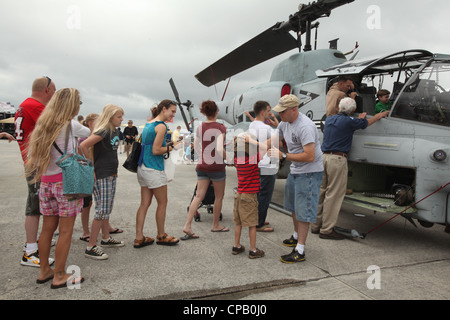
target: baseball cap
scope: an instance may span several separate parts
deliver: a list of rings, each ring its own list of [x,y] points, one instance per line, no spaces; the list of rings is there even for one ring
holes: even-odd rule
[[[278,103],[273,109],[273,111],[278,112],[282,112],[290,108],[299,107],[300,103],[298,97],[292,94],[288,94],[290,95],[286,95],[281,98]]]

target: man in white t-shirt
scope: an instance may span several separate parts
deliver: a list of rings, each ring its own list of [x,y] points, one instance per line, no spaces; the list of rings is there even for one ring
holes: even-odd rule
[[[291,238],[282,242],[285,246],[295,247],[291,253],[280,257],[281,261],[285,263],[293,263],[305,260],[305,245],[310,223],[316,223],[318,208],[320,190],[323,174],[323,156],[318,131],[313,121],[299,111],[300,100],[293,94],[283,96],[274,110],[280,115],[282,121],[278,126],[277,132],[272,139],[272,143],[277,138],[285,140],[288,152],[285,153],[276,148],[272,147],[268,152],[269,156],[291,161],[290,170],[285,186],[284,203],[284,208],[288,211],[292,213],[294,228],[294,233]]]
[[[256,230],[262,232],[273,232],[275,228],[267,226],[266,222],[267,212],[272,196],[276,179],[276,175],[278,171],[278,163],[272,163],[266,152],[262,159],[258,164],[260,176],[260,191],[258,194],[258,224]],[[257,137],[259,144],[263,144],[266,150],[270,149],[271,138],[275,131],[272,127],[267,124],[270,115],[271,117],[271,108],[268,102],[264,101],[257,101],[254,106],[255,120],[249,125],[249,132]]]

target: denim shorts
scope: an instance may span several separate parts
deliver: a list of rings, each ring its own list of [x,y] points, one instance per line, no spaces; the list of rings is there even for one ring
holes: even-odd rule
[[[294,213],[297,221],[313,223],[316,223],[320,191],[320,187],[322,182],[323,172],[314,172],[316,173],[293,174],[289,174],[285,186],[284,205],[284,209]]]
[[[212,181],[222,181],[226,179],[226,171],[212,172],[207,172],[196,170],[197,174],[197,179],[200,180],[208,180],[208,179]]]

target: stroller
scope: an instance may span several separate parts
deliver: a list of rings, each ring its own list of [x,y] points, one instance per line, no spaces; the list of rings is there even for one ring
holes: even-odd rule
[[[213,205],[215,200],[214,189],[211,180],[204,198],[200,204],[198,209],[202,207],[206,207],[207,211],[207,213],[212,214],[213,212]],[[195,221],[197,222],[201,221],[199,212],[197,210],[194,216]],[[197,186],[199,185],[196,185],[193,196],[191,200],[191,204],[195,196],[197,191]],[[220,213],[220,222],[222,219],[222,213]],[[189,211],[189,205],[186,210]]]

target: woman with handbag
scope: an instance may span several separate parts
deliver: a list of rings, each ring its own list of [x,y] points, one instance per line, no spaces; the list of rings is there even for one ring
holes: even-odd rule
[[[142,147],[140,161],[137,171],[137,178],[141,188],[141,202],[136,215],[136,237],[134,241],[134,248],[140,248],[152,244],[155,240],[149,237],[145,237],[143,233],[144,223],[148,209],[154,196],[157,202],[156,216],[157,234],[157,244],[162,245],[176,245],[180,240],[172,236],[168,236],[164,229],[167,203],[167,178],[164,169],[164,154],[169,154],[179,142],[172,144],[166,144],[165,136],[167,129],[165,122],[171,120],[175,115],[177,106],[176,103],[170,100],[163,100],[152,111],[153,118],[145,127],[142,134]]]
[[[62,170],[55,162],[62,156],[57,149],[65,149],[68,154],[76,152],[77,142],[76,137],[88,137],[91,131],[73,119],[79,112],[81,103],[79,91],[72,88],[65,88],[56,91],[52,98],[40,116],[30,138],[28,149],[28,161],[26,165],[26,176],[31,176],[35,173],[33,181],[41,181],[39,193],[40,210],[43,215],[43,223],[39,241],[39,251],[41,264],[39,276],[36,282],[40,284],[52,280],[51,288],[59,288],[67,286],[67,282],[73,275],[65,273],[65,266],[71,243],[74,223],[77,215],[81,210],[83,202],[82,198],[73,200],[63,195],[63,179]],[[51,269],[48,263],[52,238],[54,233],[59,225],[59,235],[55,251],[55,269]],[[77,285],[85,280],[82,276],[71,280],[72,285]],[[70,124],[71,130],[66,129]]]
[[[95,178],[94,192],[95,206],[95,215],[92,223],[89,243],[85,251],[85,257],[100,260],[108,259],[108,255],[102,251],[102,247],[120,247],[125,245],[123,241],[114,240],[110,235],[110,227],[109,220],[113,207],[116,187],[118,168],[118,157],[117,152],[120,141],[118,128],[123,120],[124,112],[122,108],[113,104],[109,104],[104,107],[100,116],[97,120],[92,135],[80,144],[80,149],[87,155],[89,148],[93,147],[93,154]],[[96,245],[100,231],[102,231],[101,247]]]

